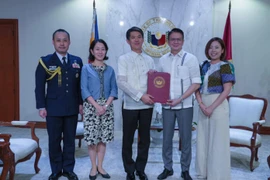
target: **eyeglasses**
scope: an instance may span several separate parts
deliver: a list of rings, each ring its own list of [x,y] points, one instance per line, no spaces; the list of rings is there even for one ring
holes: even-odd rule
[[[183,40],[179,38],[172,38],[170,39],[169,40],[169,41],[176,42],[181,42]]]

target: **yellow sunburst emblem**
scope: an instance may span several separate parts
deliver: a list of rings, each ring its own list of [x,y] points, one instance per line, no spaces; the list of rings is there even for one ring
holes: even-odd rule
[[[163,77],[159,76],[157,76],[154,80],[154,84],[156,88],[160,88],[164,87],[165,83],[165,79]]]

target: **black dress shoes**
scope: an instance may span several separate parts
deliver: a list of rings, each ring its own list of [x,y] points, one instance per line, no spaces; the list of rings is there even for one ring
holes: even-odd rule
[[[60,176],[61,177],[62,176],[62,172],[58,172],[60,173],[53,173],[49,176],[48,180],[58,180]]]
[[[168,176],[172,176],[174,172],[172,168],[172,170],[167,170],[169,169],[164,168],[163,172],[156,178],[159,179],[166,179]]]
[[[189,175],[189,171],[185,171],[181,173],[181,177],[185,180],[192,180],[191,176]]]
[[[110,179],[110,175],[108,173],[104,174],[100,173],[97,169],[98,172],[103,178]]]
[[[67,180],[78,180],[78,179],[77,175],[73,172],[63,172],[63,174],[61,174],[69,179]]]
[[[134,173],[127,173],[126,180],[135,180],[135,176]]]
[[[136,171],[136,175],[140,177],[138,178],[141,180],[148,180],[148,179],[147,175],[143,172],[139,171]]]

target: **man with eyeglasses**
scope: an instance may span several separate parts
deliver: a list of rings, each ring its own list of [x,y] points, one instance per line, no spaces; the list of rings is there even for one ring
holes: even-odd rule
[[[172,176],[174,172],[172,166],[173,166],[172,153],[172,141],[174,134],[175,123],[176,119],[179,129],[179,134],[181,138],[181,160],[180,160],[182,172],[181,173],[181,177],[185,180],[192,180],[189,174],[189,170],[191,161],[191,149],[192,131],[193,109],[193,93],[200,87],[201,81],[200,74],[199,63],[197,59],[194,55],[187,52],[182,49],[184,42],[184,32],[178,28],[174,28],[169,32],[168,37],[168,43],[172,51],[166,54],[161,57],[159,62],[161,71],[164,72],[170,73],[171,77],[170,84],[170,98],[165,105],[164,104],[162,109],[163,123],[163,138],[162,155],[164,164],[164,168],[163,172],[159,175],[157,179],[165,179],[169,176]]]

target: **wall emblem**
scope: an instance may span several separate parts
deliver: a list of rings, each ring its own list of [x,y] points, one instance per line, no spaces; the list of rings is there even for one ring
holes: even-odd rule
[[[157,76],[154,80],[154,84],[156,88],[160,88],[164,87],[165,83],[165,79],[163,77],[159,76]]]
[[[156,18],[152,18],[147,21],[142,25],[142,29],[144,33],[144,37],[143,50],[149,55],[153,57],[160,57],[170,51],[170,47],[168,45],[167,41],[168,33],[171,29],[175,28],[175,25],[170,21],[165,18],[159,17],[154,17]]]

